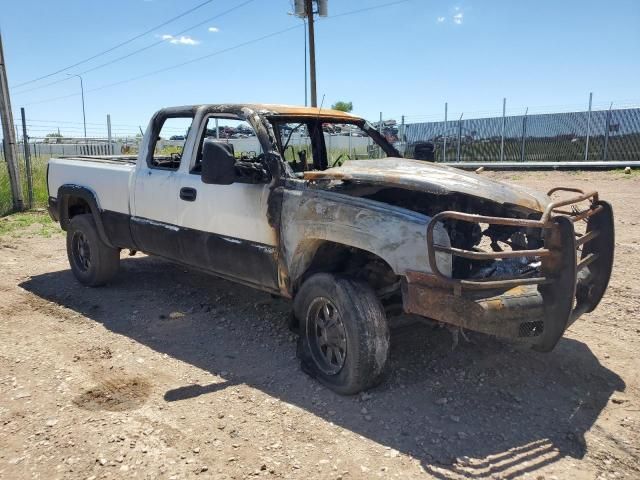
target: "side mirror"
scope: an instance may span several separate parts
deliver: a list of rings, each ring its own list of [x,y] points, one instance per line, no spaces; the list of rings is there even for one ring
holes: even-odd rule
[[[211,184],[228,185],[233,184],[236,179],[236,158],[235,160],[233,145],[219,142],[212,139],[205,139],[203,145],[201,178],[204,184]]]

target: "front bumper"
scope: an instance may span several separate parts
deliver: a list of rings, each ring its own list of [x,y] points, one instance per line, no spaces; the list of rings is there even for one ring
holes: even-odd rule
[[[550,203],[539,220],[532,220],[482,216],[451,211],[442,212],[434,216],[427,228],[427,240],[431,273],[408,272],[402,284],[404,311],[443,322],[497,336],[525,341],[539,351],[551,351],[568,327],[581,315],[595,309],[605,292],[611,273],[614,250],[614,236],[613,213],[610,204],[599,200],[597,192],[586,193],[575,189],[558,188],[550,191],[549,195],[559,191],[568,191],[579,194],[571,198]],[[434,245],[433,232],[435,225],[445,219],[537,229],[543,229],[544,247],[539,249],[484,252]],[[436,261],[436,250],[474,260],[498,260],[519,257],[540,259],[541,263],[540,275],[496,280],[486,279],[471,280],[450,278],[439,271]],[[576,233],[574,224],[579,221],[587,221],[585,233]],[[590,205],[582,211],[575,209],[575,205],[587,201]],[[573,207],[571,211],[561,210],[569,206]]]

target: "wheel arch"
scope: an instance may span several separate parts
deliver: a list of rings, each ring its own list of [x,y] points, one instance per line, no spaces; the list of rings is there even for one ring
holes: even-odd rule
[[[387,261],[375,253],[347,244],[324,239],[308,238],[299,244],[293,257],[294,261],[290,267],[290,274],[292,289],[294,294],[306,279],[316,273],[326,273],[343,274],[364,280],[376,291],[397,282],[399,278]]]
[[[58,204],[58,216],[62,230],[67,230],[69,223],[74,216],[81,214],[92,214],[99,235],[102,241],[110,247],[114,248],[109,238],[106,233],[102,219],[101,211],[95,193],[87,187],[69,184],[66,184],[59,187],[57,196]]]

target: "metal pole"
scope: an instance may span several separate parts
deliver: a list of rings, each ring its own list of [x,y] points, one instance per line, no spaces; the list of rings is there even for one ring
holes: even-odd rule
[[[86,122],[85,107],[84,90],[83,85],[83,81],[82,77],[78,74],[72,74],[68,73],[65,75],[77,77],[80,79],[81,92],[82,106],[83,118],[84,132],[84,136],[85,142],[87,138],[86,129]]]
[[[448,104],[449,103],[445,102],[445,106],[444,127],[444,133],[443,154],[443,162],[446,162],[446,154],[447,134],[447,122],[448,108]]]
[[[84,134],[85,142],[87,138],[86,127],[86,123],[85,104],[83,83],[83,78],[79,75],[78,75],[80,79],[81,91],[82,104],[83,118]]]
[[[10,100],[7,77],[1,35],[0,36],[0,119],[2,124],[3,134],[3,144],[11,188],[13,206],[14,210],[20,211],[24,209],[24,204],[22,188],[19,175],[16,140],[15,131],[13,125],[13,119]]]
[[[462,120],[463,114],[462,112],[459,119],[458,129],[458,133],[457,154],[457,161],[460,162],[461,158],[461,146],[462,126]]]
[[[28,192],[28,207],[29,209],[33,208],[33,184],[31,162],[30,152],[27,133],[26,122],[25,109],[21,107],[21,115],[23,135],[23,142],[25,162],[27,180]]]
[[[500,153],[500,161],[502,162],[504,159],[504,140],[506,124],[506,98],[503,98],[502,122],[501,138]]]
[[[607,161],[608,153],[608,147],[610,131],[611,112],[612,108],[612,103],[614,102],[611,102],[610,106],[607,112],[606,123],[605,135],[603,153],[603,161]]]
[[[378,132],[382,135],[382,129],[383,119],[382,121],[383,115],[380,111],[379,118]],[[378,146],[376,150],[378,153],[377,152],[378,157],[377,158],[381,156],[381,151],[379,147]]]
[[[220,138],[219,133],[218,117],[217,119],[216,117],[215,122],[216,134],[216,138],[218,139]]]
[[[308,69],[307,60],[307,28],[306,21],[303,17],[303,21],[304,27],[303,29],[304,33],[304,90],[305,106],[308,106],[308,72],[307,67]]]
[[[522,131],[521,148],[521,161],[524,162],[525,160],[525,148],[526,128],[527,116],[528,112],[528,108],[527,106],[523,119]]]
[[[307,15],[309,35],[309,50],[310,72],[310,81],[311,103],[311,107],[317,107],[316,76],[315,49],[314,24],[314,19],[313,4],[312,0],[306,0],[305,6]]]
[[[406,143],[405,126],[405,115],[401,115],[401,126],[400,130],[399,141],[403,146],[404,150],[403,153],[403,157],[406,153],[407,147]]]
[[[109,151],[111,155],[112,153],[113,155],[112,133],[111,126],[111,121],[110,114],[107,114],[107,127]]]
[[[589,99],[589,104],[587,120],[587,129],[586,136],[585,149],[584,160],[588,162],[588,154],[590,134],[591,120],[592,102],[593,94],[594,93],[590,92]]]

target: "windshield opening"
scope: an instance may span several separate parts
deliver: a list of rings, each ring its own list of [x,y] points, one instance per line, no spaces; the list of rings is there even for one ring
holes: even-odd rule
[[[282,157],[291,167],[294,172],[301,172],[317,170],[323,170],[334,167],[339,167],[349,160],[374,159],[396,154],[395,149],[386,140],[384,136],[380,134],[367,123],[361,120],[346,123],[343,118],[334,120],[323,118],[270,118],[273,128],[276,134],[278,147]]]

